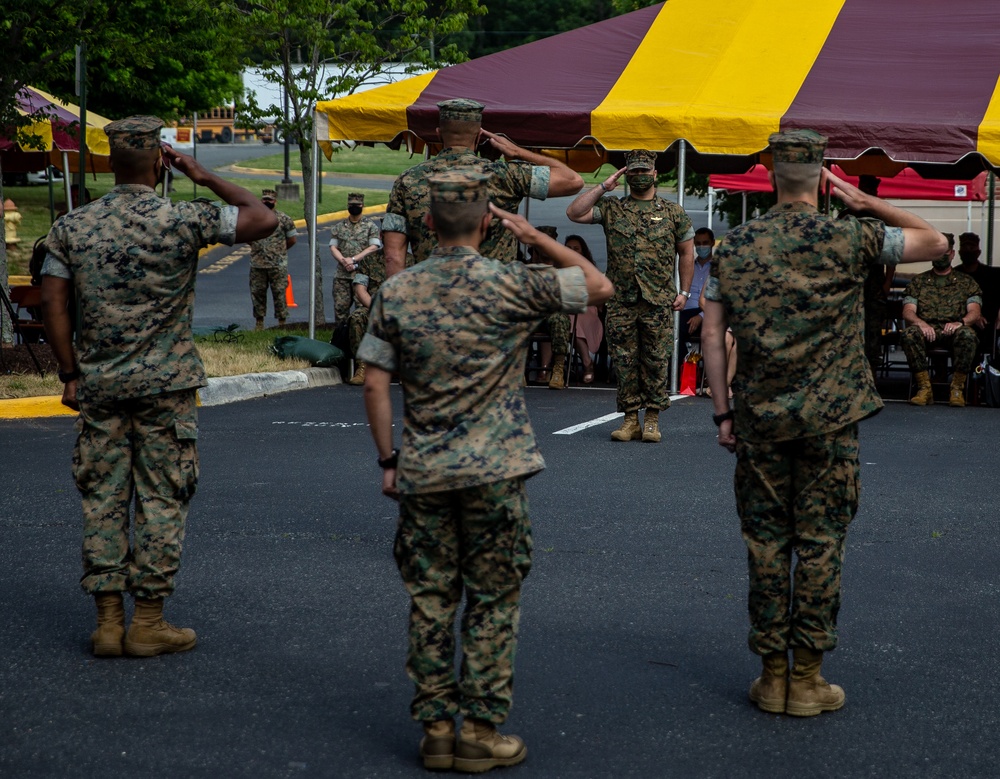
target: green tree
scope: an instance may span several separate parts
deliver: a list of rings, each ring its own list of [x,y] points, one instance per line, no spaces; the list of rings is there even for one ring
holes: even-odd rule
[[[488,14],[477,19],[469,52],[470,56],[477,57],[507,49],[610,18],[619,14],[611,0],[509,0],[503,3],[490,3]]]
[[[258,65],[266,82],[276,85],[287,98],[288,106],[273,104],[263,105],[251,95],[240,108],[248,123],[277,117],[276,125],[282,136],[298,140],[306,206],[304,215],[309,224],[313,223],[312,191],[316,183],[310,141],[315,102],[351,94],[361,86],[381,79],[390,64],[402,62],[415,72],[465,60],[465,55],[449,37],[465,30],[470,16],[486,12],[477,0],[276,0],[238,1],[229,4],[234,26],[256,56]],[[316,322],[325,321],[322,292],[317,282],[314,299]]]

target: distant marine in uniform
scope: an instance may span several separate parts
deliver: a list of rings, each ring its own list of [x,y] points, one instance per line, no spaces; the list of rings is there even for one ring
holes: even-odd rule
[[[265,206],[273,210],[278,220],[278,226],[270,236],[250,244],[250,271],[249,280],[254,317],[257,330],[263,330],[267,307],[267,291],[271,290],[274,314],[280,327],[284,325],[288,316],[286,295],[288,282],[288,251],[297,241],[297,230],[293,220],[287,214],[275,209],[277,194],[274,189],[262,189],[261,200]]]

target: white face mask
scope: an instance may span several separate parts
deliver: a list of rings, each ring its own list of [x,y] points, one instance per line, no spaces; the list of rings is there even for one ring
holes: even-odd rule
[[[705,259],[709,257],[712,250],[712,246],[695,246],[696,255],[700,259]]]

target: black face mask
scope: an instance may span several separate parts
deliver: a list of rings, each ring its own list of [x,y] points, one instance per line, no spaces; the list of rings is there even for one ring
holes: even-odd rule
[[[348,205],[348,211],[350,215],[356,216],[361,214],[363,209],[362,205]]]

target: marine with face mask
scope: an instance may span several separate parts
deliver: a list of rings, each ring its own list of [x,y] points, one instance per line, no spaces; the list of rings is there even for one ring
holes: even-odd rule
[[[903,318],[908,326],[901,336],[901,344],[917,385],[917,393],[908,401],[915,405],[930,405],[934,402],[929,373],[928,350],[932,348],[946,348],[951,352],[953,372],[950,394],[949,405],[959,407],[965,406],[964,394],[967,376],[974,366],[978,342],[976,333],[971,326],[980,319],[982,300],[980,288],[968,274],[955,272],[952,266],[954,255],[954,235],[945,233],[950,251],[932,262],[932,269],[916,276],[906,288],[903,304]]]
[[[348,196],[348,219],[338,222],[331,228],[330,253],[338,264],[333,284],[333,293],[336,323],[345,322],[350,314],[353,296],[352,287],[352,280],[360,262],[366,257],[382,247],[379,229],[375,222],[362,216],[364,205],[364,194],[351,192]]]
[[[623,425],[612,433],[612,440],[658,442],[662,439],[658,424],[659,411],[670,406],[668,374],[673,345],[673,311],[682,309],[691,295],[694,259],[692,222],[680,206],[655,195],[655,152],[638,149],[625,153],[626,165],[594,188],[583,191],[567,209],[568,219],[581,224],[601,224],[606,234],[608,261],[607,274],[617,289],[606,310],[606,333],[618,380],[617,409],[625,414]],[[622,174],[629,185],[629,194],[622,197],[602,197],[615,189]],[[680,291],[676,289],[674,280],[675,258],[679,256]],[[638,423],[638,411],[646,408],[642,428]]]
[[[288,279],[288,261],[287,252],[297,241],[297,230],[293,220],[287,215],[276,209],[276,191],[272,189],[263,189],[260,201],[275,213],[279,225],[269,237],[250,243],[250,257],[251,265],[249,281],[256,330],[263,330],[267,306],[267,292],[271,290],[274,313],[280,327],[285,324],[288,314],[286,295]]]

